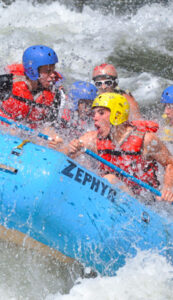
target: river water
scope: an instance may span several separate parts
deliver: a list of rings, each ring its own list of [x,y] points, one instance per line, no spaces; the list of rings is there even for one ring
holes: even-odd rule
[[[91,80],[92,69],[96,65],[103,62],[114,63],[118,71],[120,87],[129,89],[138,101],[143,112],[149,117],[155,119],[161,116],[162,108],[159,104],[160,97],[164,88],[173,83],[173,20],[172,16],[173,2],[165,1],[82,1],[78,0],[68,1],[29,1],[23,0],[11,1],[5,0],[0,2],[0,73],[4,74],[4,67],[8,64],[21,61],[23,51],[29,46],[35,44],[44,44],[54,48],[59,57],[58,70],[66,77],[66,90],[75,79]],[[80,266],[69,266],[61,264],[50,257],[45,257],[33,251],[22,248],[6,242],[0,242],[0,299],[25,299],[68,300],[72,299],[97,300],[141,300],[145,299],[160,300],[173,299],[173,266],[155,252],[139,252],[135,258],[127,261],[126,265],[118,271],[117,276],[110,278],[83,278]]]

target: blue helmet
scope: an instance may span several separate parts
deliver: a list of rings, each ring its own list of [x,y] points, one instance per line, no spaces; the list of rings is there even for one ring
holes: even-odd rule
[[[36,45],[28,48],[24,51],[23,58],[23,63],[25,74],[32,80],[36,80],[40,77],[39,76],[38,68],[41,66],[53,64],[55,64],[58,62],[58,58],[54,50],[46,46],[42,45]]]
[[[169,104],[173,103],[173,86],[170,86],[164,90],[161,97],[161,103],[164,103]]]
[[[97,94],[97,88],[92,84],[88,82],[82,81],[77,81],[73,83],[69,91],[68,97],[72,100],[73,104],[73,109],[74,111],[78,109],[78,106],[79,100],[89,100],[93,101],[96,98]]]

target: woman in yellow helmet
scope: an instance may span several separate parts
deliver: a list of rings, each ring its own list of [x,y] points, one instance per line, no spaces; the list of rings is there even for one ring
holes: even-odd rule
[[[156,162],[160,163],[165,168],[164,181],[162,192],[162,197],[157,199],[173,202],[173,158],[166,147],[154,133],[155,129],[147,127],[144,120],[144,125],[139,124],[128,121],[129,111],[129,104],[123,95],[112,93],[105,93],[98,96],[94,101],[92,106],[94,123],[96,130],[87,132],[78,139],[72,140],[66,148],[62,149],[64,153],[74,158],[81,153],[83,147],[88,148],[119,167],[128,172],[132,175],[148,183],[157,188],[159,184],[156,175],[158,168]],[[103,175],[112,183],[117,182],[117,176],[126,183],[135,194],[139,194],[139,187],[135,184],[126,179],[122,178],[108,167],[101,165],[100,169]]]

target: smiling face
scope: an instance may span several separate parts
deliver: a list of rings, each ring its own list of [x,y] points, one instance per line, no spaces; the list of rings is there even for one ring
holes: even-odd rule
[[[104,138],[105,137],[109,134],[111,126],[110,119],[110,110],[108,108],[102,107],[95,107],[93,110],[93,116],[94,124],[96,128],[99,135]]]
[[[51,65],[47,65],[39,67],[39,81],[41,84],[43,88],[48,89],[50,88],[55,81],[56,76],[55,71],[55,65],[53,64]]]

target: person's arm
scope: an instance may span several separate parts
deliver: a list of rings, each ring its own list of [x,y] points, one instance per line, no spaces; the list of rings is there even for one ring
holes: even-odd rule
[[[88,148],[93,151],[96,152],[96,138],[97,134],[96,131],[91,131],[86,133],[78,139],[74,139],[66,146],[59,149],[57,150],[61,152],[62,152],[68,156],[74,158],[80,155],[82,152],[81,150],[84,148]]]
[[[59,151],[59,147],[62,147],[63,141],[63,139],[57,135],[53,136],[49,136],[51,137],[51,139],[48,144],[49,148],[51,148],[55,150]]]
[[[143,119],[142,118],[140,111],[139,105],[138,103],[132,95],[126,94],[124,93],[123,95],[128,101],[130,105],[130,115],[129,119],[132,121],[133,120]]]
[[[43,129],[42,128],[42,133],[48,136],[49,138],[50,136],[50,140],[48,140],[48,147],[51,148],[55,150],[59,150],[59,147],[62,146],[63,142],[63,139],[60,137],[58,135],[55,129],[51,127],[47,127]],[[41,141],[40,142],[41,144]]]
[[[146,133],[144,140],[144,151],[143,153],[146,158],[150,158],[154,159],[164,167],[165,171],[163,181],[163,187],[161,192],[162,196],[161,197],[157,197],[158,200],[163,200],[171,202],[173,202],[173,157],[163,142],[153,133]]]

